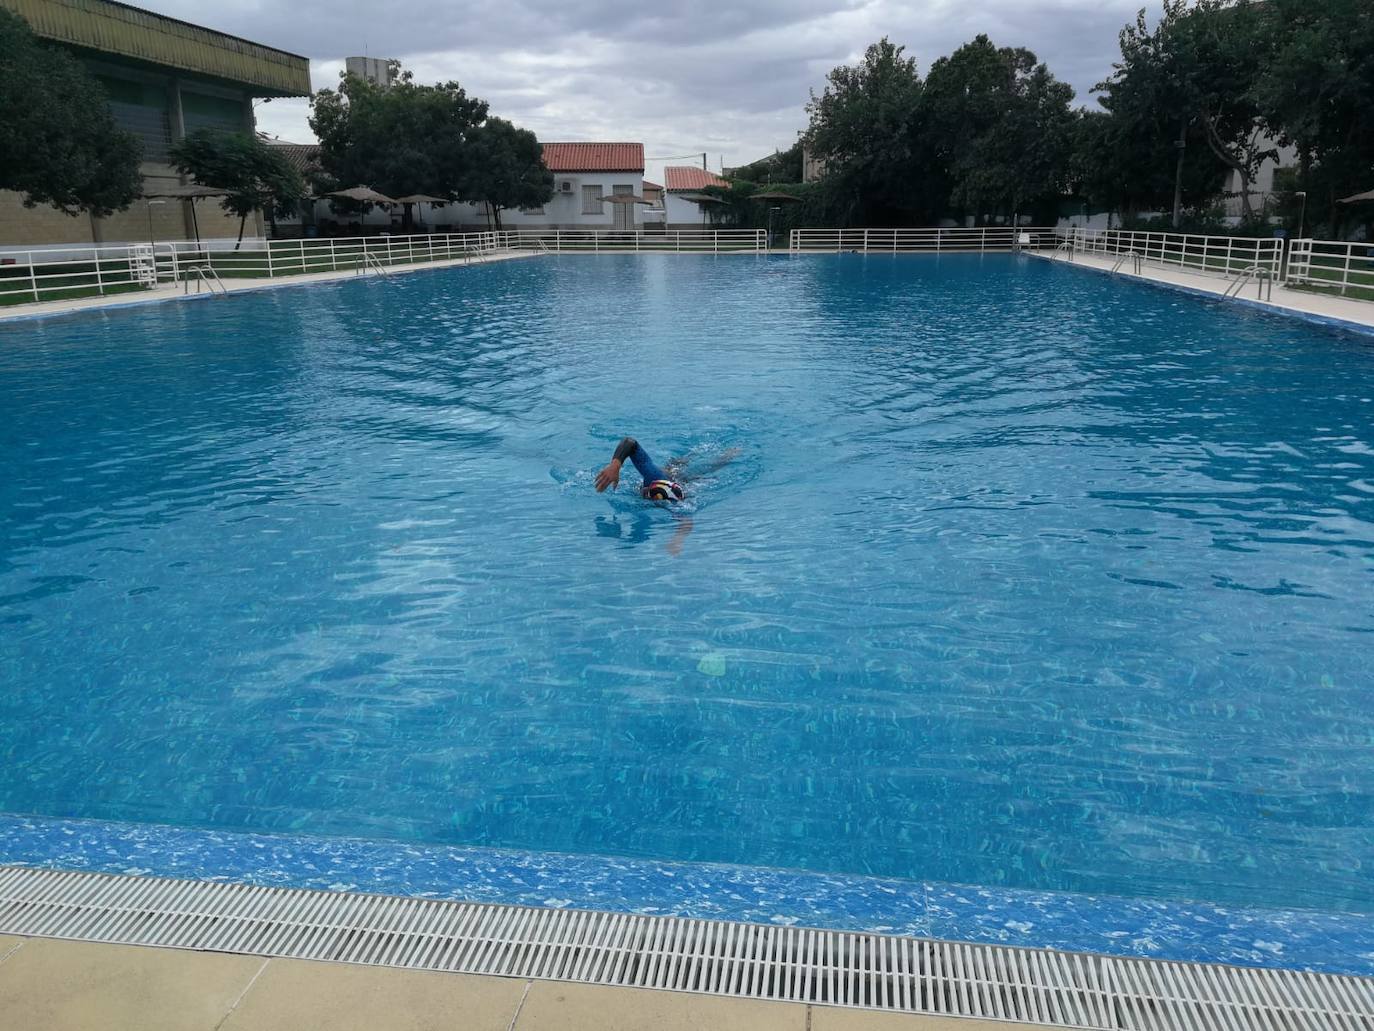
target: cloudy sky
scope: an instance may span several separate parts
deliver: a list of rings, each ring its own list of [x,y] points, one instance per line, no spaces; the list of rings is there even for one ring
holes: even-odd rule
[[[500,115],[536,132],[541,140],[643,141],[650,159],[649,178],[661,175],[662,159],[707,153],[710,167],[741,164],[790,145],[806,122],[803,104],[833,66],[855,61],[867,45],[886,34],[916,57],[923,77],[932,61],[983,31],[998,45],[1026,45],[1078,91],[1078,103],[1091,103],[1090,87],[1109,73],[1120,29],[1147,0],[736,0],[693,3],[671,0],[471,0],[462,4],[427,0],[393,0],[382,4],[348,0],[139,0],[140,6],[310,57],[314,87],[333,86],[348,55],[398,58],[423,82],[456,79]],[[304,99],[258,104],[258,127],[285,140],[309,141]]]

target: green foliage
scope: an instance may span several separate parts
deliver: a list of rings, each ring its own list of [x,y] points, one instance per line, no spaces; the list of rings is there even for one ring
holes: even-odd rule
[[[931,145],[942,159],[950,183],[950,203],[980,218],[994,211],[1010,216],[1037,204],[1052,203],[1062,193],[1068,177],[1074,117],[1069,107],[1074,95],[1071,87],[1058,81],[1026,48],[995,47],[986,35],[980,35],[948,57],[936,60],[927,78],[925,92],[925,130]]]
[[[861,65],[832,70],[824,93],[807,105],[811,120],[807,139],[828,170],[815,204],[829,214],[831,224],[908,224],[936,219],[953,207],[967,210],[978,218],[997,213],[1007,215],[1053,205],[1068,179],[1074,118],[1069,106],[1074,94],[1025,48],[996,48],[986,36],[980,36],[951,55],[937,61],[922,84],[913,61],[902,57],[902,49],[885,39],[869,48]]]
[[[305,184],[283,154],[251,135],[207,130],[197,131],[176,142],[170,150],[170,159],[180,173],[191,176],[201,185],[225,189],[230,193],[220,202],[225,210],[240,217],[239,238],[241,243],[247,215],[262,209],[270,218],[296,211],[305,195]]]
[[[1299,175],[1292,188],[1308,192],[1307,224],[1320,226],[1325,235],[1339,236],[1344,221],[1361,213],[1335,203],[1339,197],[1374,188],[1374,6],[1366,0],[1270,0],[1262,6],[1263,31],[1270,44],[1251,94],[1265,122],[1284,141],[1298,150]]]
[[[501,228],[500,211],[505,208],[540,206],[552,198],[554,193],[554,177],[542,162],[542,150],[534,134],[500,118],[490,117],[471,135],[471,173],[461,189],[465,199],[487,203],[493,214],[496,227]]]
[[[884,38],[869,47],[859,65],[837,67],[830,72],[822,95],[813,94],[807,108],[811,121],[805,137],[816,155],[826,161],[830,216],[840,224],[897,224],[930,214],[929,200],[935,192],[921,187],[932,172],[925,152],[919,148],[922,85],[913,59],[902,57],[903,49]]]
[[[128,207],[141,191],[140,145],[134,136],[116,127],[103,89],[73,55],[39,43],[26,23],[16,15],[0,8],[0,146],[0,188],[18,191],[27,207],[46,204],[73,215],[84,210],[101,217]]]
[[[455,81],[428,86],[415,85],[410,72],[403,72],[395,83],[385,86],[345,74],[337,90],[321,90],[312,97],[309,124],[321,143],[320,162],[325,172],[345,188],[362,185],[394,197],[420,193],[458,199],[474,168],[472,139],[487,116],[487,103],[469,95]]]
[[[803,148],[800,140],[785,151],[781,151],[747,165],[736,168],[732,173],[733,178],[750,182],[767,184],[778,183],[800,183],[803,176]]]

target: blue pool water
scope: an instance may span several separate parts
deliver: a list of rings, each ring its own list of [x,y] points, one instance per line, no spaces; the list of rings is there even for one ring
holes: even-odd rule
[[[1374,909],[1374,342],[1016,256],[869,257],[641,257],[543,259],[133,309],[0,327],[0,812],[772,866],[1012,887],[1356,912]],[[739,456],[695,485],[686,518],[637,500],[629,470],[616,497],[595,495],[591,478],[626,432],[660,458]]]

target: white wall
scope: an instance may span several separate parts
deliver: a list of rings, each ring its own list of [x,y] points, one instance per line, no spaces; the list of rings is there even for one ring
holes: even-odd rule
[[[600,210],[594,214],[583,214],[583,187],[597,187],[602,196],[610,196],[616,186],[627,187],[636,196],[642,195],[643,172],[585,172],[581,173],[554,173],[555,189],[563,182],[572,182],[572,193],[556,192],[552,200],[545,204],[542,213],[527,213],[512,209],[502,210],[501,217],[503,228],[548,227],[611,229],[617,225],[615,209],[620,206],[606,202],[599,205]],[[643,205],[629,205],[632,228],[641,228],[643,223]]]
[[[1273,192],[1274,174],[1278,168],[1292,165],[1296,162],[1297,154],[1295,147],[1279,145],[1276,140],[1266,138],[1261,140],[1261,146],[1276,148],[1277,152],[1276,158],[1267,158],[1261,163],[1250,183],[1250,198],[1252,206],[1258,214]],[[1225,198],[1224,209],[1226,216],[1238,217],[1242,215],[1243,207],[1240,195],[1241,189],[1241,179],[1239,173],[1233,170],[1226,175],[1225,190],[1231,195]]]
[[[668,226],[697,227],[710,227],[709,215],[703,213],[703,205],[684,199],[675,193],[665,192],[666,210],[666,222]]]
[[[540,227],[614,229],[617,223],[615,211],[620,205],[602,202],[596,214],[583,214],[583,186],[596,187],[600,196],[610,196],[618,185],[637,196],[642,195],[643,175],[638,172],[590,172],[586,173],[555,173],[555,186],[564,181],[572,182],[572,193],[556,192],[540,213],[526,213],[516,209],[503,209],[501,215],[502,227],[511,229]],[[457,203],[437,207],[426,204],[415,205],[413,216],[416,222],[431,229],[452,227],[454,231],[475,231],[489,228],[489,220],[485,205]],[[316,201],[315,222],[330,221],[342,226],[355,222],[374,230],[391,226],[394,220],[386,209],[376,206],[365,215],[335,215],[331,213],[328,201]],[[642,229],[646,205],[628,205],[633,229]],[[395,224],[399,233],[401,207],[396,207]]]

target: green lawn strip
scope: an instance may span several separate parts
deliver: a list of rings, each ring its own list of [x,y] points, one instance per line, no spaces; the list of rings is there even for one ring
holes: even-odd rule
[[[40,285],[41,302],[46,302],[127,293],[146,289],[142,284],[131,282],[104,284],[103,291],[95,286],[44,288]],[[12,306],[36,303],[32,290],[14,288],[0,280],[0,306]]]

